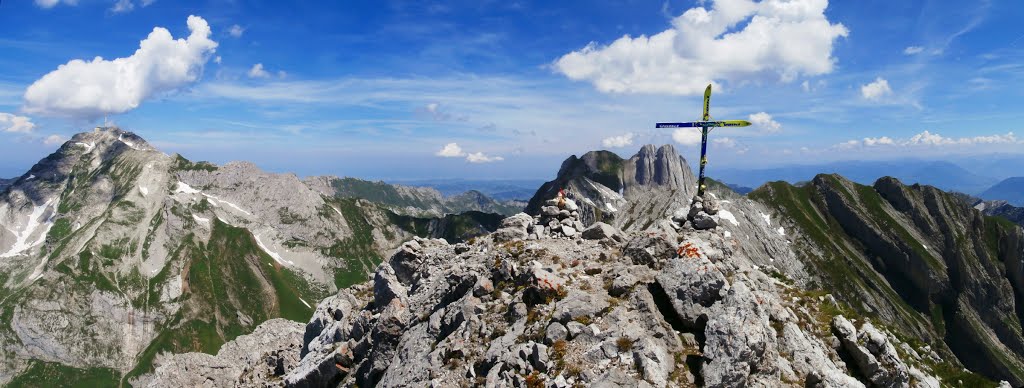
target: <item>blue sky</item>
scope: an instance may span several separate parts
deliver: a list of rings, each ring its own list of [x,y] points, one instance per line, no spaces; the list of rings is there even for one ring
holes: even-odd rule
[[[119,126],[136,132],[166,152],[176,152],[194,160],[251,160],[267,170],[308,175],[328,174],[387,179],[436,178],[549,178],[566,156],[607,148],[628,157],[644,143],[675,144],[689,160],[698,159],[694,133],[652,129],[655,122],[698,119],[702,86],[713,82],[712,117],[755,121],[752,127],[712,132],[711,165],[742,167],[843,160],[1023,153],[1024,93],[1024,4],[1013,1],[831,1],[818,0],[618,1],[444,1],[270,2],[135,0],[25,0],[0,3],[0,176],[18,176],[72,135],[102,122],[104,113]]]

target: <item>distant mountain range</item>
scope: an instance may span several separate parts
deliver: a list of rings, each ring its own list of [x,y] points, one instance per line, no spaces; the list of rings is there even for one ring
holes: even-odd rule
[[[13,183],[14,179],[6,179],[0,178],[0,191],[2,191],[12,183]]]
[[[447,214],[455,214],[470,211],[476,211],[506,215],[514,214],[522,210],[526,203],[509,200],[498,201],[479,191],[471,190],[454,194],[446,194],[431,187],[421,187],[391,184],[380,181],[368,181],[355,178],[319,177],[306,178],[307,184],[314,185],[324,191],[341,198],[362,198],[384,206],[399,214],[416,216],[441,217]]]
[[[729,184],[752,187],[759,187],[767,182],[780,180],[792,183],[809,181],[818,174],[825,173],[839,174],[855,182],[863,184],[871,184],[880,176],[891,176],[909,184],[917,183],[931,185],[944,190],[960,192],[975,195],[987,189],[999,181],[995,174],[989,174],[987,170],[977,168],[969,170],[956,163],[945,161],[927,161],[906,159],[887,161],[849,161],[810,165],[796,165],[762,169],[745,169],[729,168],[715,169],[710,172],[713,177]]]
[[[477,191],[489,197],[499,201],[505,201],[514,200],[525,201],[532,197],[536,190],[545,181],[538,179],[507,179],[485,180],[450,179],[427,179],[423,180],[395,180],[387,182],[405,186],[429,187],[439,191],[444,197],[454,196],[471,191]]]
[[[1012,177],[1004,180],[984,191],[979,196],[986,200],[1002,200],[1016,206],[1024,206],[1024,177]]]

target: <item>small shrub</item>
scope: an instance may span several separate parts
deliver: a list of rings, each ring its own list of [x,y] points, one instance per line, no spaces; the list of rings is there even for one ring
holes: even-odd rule
[[[616,346],[620,352],[626,352],[631,350],[633,346],[634,341],[625,337],[621,337],[616,340]]]
[[[525,377],[526,388],[545,388],[546,385],[544,377],[540,376],[539,372],[536,371]]]

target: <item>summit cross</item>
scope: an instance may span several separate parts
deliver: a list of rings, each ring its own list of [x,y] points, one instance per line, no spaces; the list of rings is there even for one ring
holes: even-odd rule
[[[655,128],[701,128],[702,132],[701,153],[698,186],[698,191],[697,195],[703,197],[706,188],[705,181],[705,167],[707,163],[706,150],[707,152],[707,138],[711,128],[720,127],[740,127],[751,126],[750,122],[743,120],[732,120],[712,121],[709,112],[709,105],[712,86],[710,83],[705,90],[703,104],[703,115],[701,121],[689,122],[657,123]]]

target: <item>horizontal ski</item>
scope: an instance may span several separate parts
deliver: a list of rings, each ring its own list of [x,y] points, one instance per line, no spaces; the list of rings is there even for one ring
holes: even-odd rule
[[[743,120],[727,120],[723,121],[702,121],[692,122],[670,123],[657,123],[655,128],[678,128],[701,127],[740,127],[751,126],[750,122]]]

